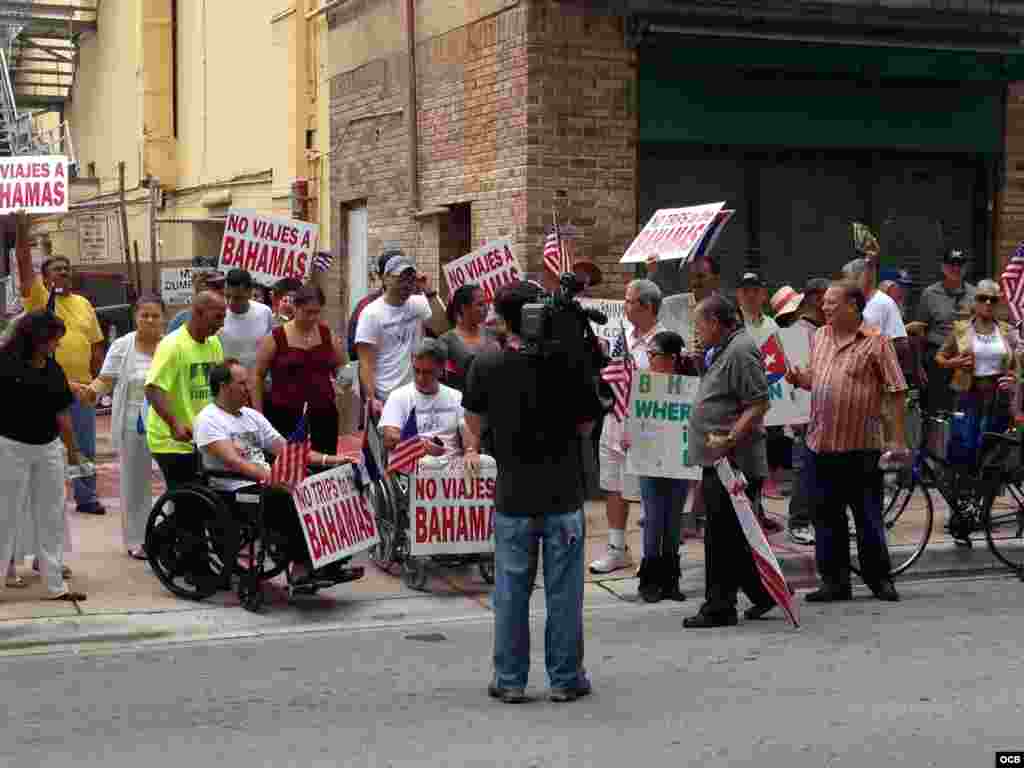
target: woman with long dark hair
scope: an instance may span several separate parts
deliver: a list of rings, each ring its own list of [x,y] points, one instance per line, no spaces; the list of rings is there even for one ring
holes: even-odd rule
[[[261,411],[278,431],[286,437],[293,433],[306,408],[311,447],[316,451],[327,454],[336,454],[339,424],[334,383],[342,358],[340,340],[320,318],[325,294],[315,285],[306,285],[296,292],[293,301],[295,312],[293,319],[276,328],[259,343],[255,368],[250,373],[250,395],[254,409]],[[268,398],[264,393],[264,384],[268,371],[271,375],[272,385]]]
[[[447,355],[445,371],[445,384],[464,392],[467,373],[474,357],[489,347],[497,347],[497,343],[486,332],[483,327],[487,314],[487,304],[484,292],[478,284],[470,283],[461,286],[454,292],[446,310],[452,329],[440,336],[439,341],[444,345]]]
[[[70,409],[74,398],[65,375],[52,356],[65,331],[64,323],[49,311],[33,311],[23,316],[0,351],[0,401],[11,406],[0,423],[0,533],[0,562],[9,563],[20,531],[36,543],[41,569],[51,600],[83,601],[86,595],[69,589],[62,572],[65,537],[65,464],[63,437],[70,453],[69,460],[76,464]]]

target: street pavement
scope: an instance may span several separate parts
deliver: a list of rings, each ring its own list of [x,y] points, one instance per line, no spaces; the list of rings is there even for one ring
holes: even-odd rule
[[[1016,579],[994,578],[905,583],[900,604],[874,602],[861,590],[853,603],[801,606],[803,627],[795,631],[781,617],[718,630],[681,630],[680,619],[696,605],[615,603],[587,609],[586,661],[595,693],[572,704],[551,704],[545,697],[542,622],[533,623],[530,704],[506,706],[486,697],[493,629],[487,617],[260,639],[147,646],[108,645],[1,659],[7,694],[0,763],[12,766],[139,768],[194,766],[521,766],[772,766],[786,768],[901,765],[957,768],[994,765],[994,750],[1024,747],[1021,642],[1024,605]]]
[[[83,516],[69,510],[72,545],[66,560],[73,570],[72,584],[89,595],[86,601],[74,604],[47,602],[40,578],[22,563],[18,570],[30,583],[26,590],[7,589],[0,598],[0,653],[45,652],[54,645],[152,639],[238,638],[349,627],[389,626],[397,622],[484,619],[490,614],[489,588],[475,569],[432,569],[426,592],[415,592],[404,585],[395,573],[384,572],[371,565],[365,556],[356,559],[366,565],[366,577],[289,605],[281,577],[267,588],[269,606],[261,615],[242,610],[234,593],[222,592],[200,603],[177,599],[158,582],[146,563],[130,559],[123,550],[118,492],[118,466],[109,454],[107,418],[100,417],[100,437],[99,492],[108,510],[107,516]],[[953,546],[943,532],[944,507],[939,504],[932,541],[924,557],[907,574],[915,579],[927,575],[1003,573],[981,541],[970,551]],[[769,539],[790,584],[802,589],[816,584],[812,547],[794,545],[783,532]],[[601,576],[587,575],[586,600],[588,606],[635,602],[637,586],[633,568]],[[692,530],[686,538],[683,556],[683,588],[695,601],[703,592],[703,542]],[[607,541],[603,502],[587,502],[588,562],[601,554]],[[640,553],[639,505],[633,505],[627,539],[637,560]],[[902,520],[898,536],[913,537],[919,510],[910,509]],[[784,522],[787,501],[767,500],[770,516]],[[154,497],[163,490],[158,470],[153,470]]]

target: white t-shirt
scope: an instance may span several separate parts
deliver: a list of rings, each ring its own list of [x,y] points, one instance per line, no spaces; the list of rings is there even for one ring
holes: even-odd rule
[[[973,345],[974,361],[974,376],[993,376],[1003,372],[1003,359],[1006,353],[1006,349],[1000,334],[995,329],[992,334],[984,336],[975,332]]]
[[[880,330],[881,334],[892,339],[906,338],[907,334],[903,320],[898,306],[894,300],[882,291],[876,290],[866,305],[863,314],[863,319],[866,324],[876,327]]]
[[[355,344],[367,343],[376,347],[376,385],[378,398],[386,400],[388,395],[398,387],[411,382],[413,378],[411,351],[422,337],[424,321],[428,320],[432,313],[428,299],[424,296],[414,295],[404,304],[396,307],[388,303],[383,296],[368,304],[359,317],[355,340]]]
[[[271,308],[259,302],[250,301],[248,311],[242,314],[237,314],[228,309],[223,326],[219,333],[225,358],[237,358],[245,368],[251,369],[255,364],[259,342],[266,336],[271,334],[273,327],[273,317]]]
[[[273,446],[284,439],[261,413],[245,406],[237,417],[227,412],[214,403],[210,403],[198,414],[194,423],[195,443],[200,450],[204,468],[223,471],[227,469],[223,463],[204,449],[212,443],[224,440],[231,440],[242,459],[269,469],[266,453],[272,453]],[[251,484],[255,481],[211,478],[211,487],[222,490],[231,491]]]
[[[422,437],[440,437],[448,454],[457,451],[457,430],[463,420],[462,393],[455,389],[441,384],[437,393],[433,395],[424,395],[417,390],[413,382],[397,388],[391,394],[386,401],[379,424],[382,428],[386,426],[401,430],[415,407],[416,413],[417,432]]]

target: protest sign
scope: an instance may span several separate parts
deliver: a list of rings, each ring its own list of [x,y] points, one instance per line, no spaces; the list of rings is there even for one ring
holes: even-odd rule
[[[591,326],[597,338],[607,343],[609,350],[613,349],[620,335],[624,332],[627,338],[633,333],[633,324],[625,317],[625,302],[621,300],[586,298],[580,298],[579,302],[585,308],[598,310],[607,316],[608,321],[604,326],[591,322]]]
[[[777,335],[769,338],[761,348],[769,384],[769,410],[765,417],[765,426],[797,425],[808,423],[810,414],[810,392],[795,387],[785,380],[784,376],[787,368],[795,366],[806,367],[809,363],[809,337],[806,329],[797,326],[779,330]]]
[[[379,538],[374,514],[369,508],[364,494],[360,492],[355,483],[356,468],[352,465],[344,465],[306,478],[293,489],[292,495],[314,570],[367,549],[378,543]]]
[[[476,283],[483,289],[487,301],[491,302],[497,292],[502,286],[520,280],[523,273],[512,251],[510,241],[504,239],[491,241],[470,253],[446,264],[442,265],[449,290],[449,300],[457,289],[468,282]]]
[[[693,293],[671,295],[663,299],[658,319],[666,328],[681,335],[689,351],[696,349],[696,336],[694,316],[696,301]]]
[[[417,470],[411,481],[409,524],[410,554],[420,556],[489,553],[494,552],[494,505],[497,468],[494,459],[488,456],[480,456],[480,475],[471,479],[465,477],[464,460],[460,457],[424,457],[419,461]]]
[[[660,477],[695,479],[700,477],[701,467],[690,465],[689,448],[689,425],[692,408],[700,381],[696,377],[682,376],[641,371],[633,377],[629,416],[626,424],[630,445],[627,455],[627,473],[638,475]]]
[[[192,282],[193,269],[189,267],[184,268],[167,268],[161,269],[161,296],[166,305],[182,305],[191,303],[193,293]]]
[[[0,158],[0,215],[13,213],[20,210],[30,213],[64,213],[68,211],[68,198],[67,177],[68,159],[64,156],[20,156]]]
[[[258,284],[270,286],[286,276],[302,280],[309,274],[313,255],[317,249],[319,226],[315,224],[298,220],[267,216],[248,209],[231,209],[227,218],[217,267],[223,271],[238,268],[247,269]]]
[[[628,248],[620,263],[643,263],[651,256],[657,256],[659,260],[681,259],[688,260],[724,206],[725,202],[680,208],[658,210]],[[718,229],[724,228],[724,222],[719,222]]]

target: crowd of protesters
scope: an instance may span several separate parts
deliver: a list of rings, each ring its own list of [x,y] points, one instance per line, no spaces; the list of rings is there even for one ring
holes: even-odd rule
[[[129,556],[146,560],[144,532],[152,502],[149,468],[155,460],[169,488],[195,479],[198,463],[239,473],[243,484],[268,481],[269,457],[304,422],[318,463],[339,464],[338,376],[346,360],[358,360],[359,389],[388,449],[397,445],[410,418],[434,455],[464,451],[468,473],[477,472],[481,450],[497,459],[495,679],[490,694],[505,701],[521,700],[528,656],[527,605],[542,548],[549,613],[548,667],[555,699],[568,701],[590,692],[582,661],[582,592],[585,531],[581,457],[597,428],[596,456],[608,523],[607,549],[589,568],[603,574],[636,566],[625,540],[630,502],[641,502],[643,531],[638,593],[644,601],[686,600],[680,588],[681,515],[688,498],[705,524],[706,601],[683,626],[697,628],[737,624],[736,594],[743,589],[752,603],[744,617],[759,619],[776,605],[760,580],[728,494],[713,466],[727,455],[746,478],[745,490],[767,535],[783,527],[765,513],[761,497],[790,498],[789,538],[814,547],[822,586],[805,599],[820,602],[851,599],[846,507],[852,510],[863,577],[878,599],[897,600],[881,518],[882,482],[879,460],[884,450],[906,456],[903,415],[907,386],[927,387],[930,408],[949,407],[952,390],[974,433],[1008,426],[1006,387],[1021,343],[1015,331],[994,317],[1000,286],[988,279],[975,286],[962,282],[963,254],[954,250],[943,259],[943,280],[925,288],[913,323],[904,318],[908,282],[902,274],[877,285],[875,253],[848,263],[838,278],[815,277],[800,291],[783,285],[769,298],[767,282],[754,270],[737,275],[735,302],[723,297],[719,265],[706,255],[686,266],[689,290],[695,295],[694,336],[687,340],[658,321],[662,302],[679,281],[675,263],[649,260],[646,277],[629,281],[623,299],[631,330],[621,350],[638,369],[700,377],[690,423],[691,461],[704,468],[697,482],[628,474],[628,421],[610,417],[592,382],[558,382],[571,397],[556,397],[520,349],[521,308],[555,283],[518,282],[501,291],[491,306],[475,283],[459,287],[446,305],[404,252],[389,248],[376,263],[379,287],[358,303],[348,322],[345,340],[322,320],[325,297],[317,282],[281,281],[256,301],[258,287],[246,270],[196,272],[192,305],[167,323],[161,298],[144,294],[134,305],[134,329],[105,348],[95,311],[85,298],[70,291],[69,260],[51,257],[34,276],[28,254],[28,218],[19,214],[16,251],[26,311],[0,349],[0,386],[5,402],[21,404],[0,427],[0,541],[8,588],[25,585],[14,566],[22,555],[32,555],[54,600],[85,600],[69,586],[65,467],[95,457],[95,405],[103,395],[113,394],[111,433],[120,463],[120,499],[124,549]],[[807,332],[811,364],[789,367],[787,381],[811,392],[811,420],[803,426],[764,428],[770,394],[760,349],[767,340],[792,325]],[[76,509],[80,514],[103,514],[92,476],[73,480]],[[600,269],[582,260],[575,271],[585,290],[601,282]],[[291,580],[311,579],[309,559],[296,549]]]

